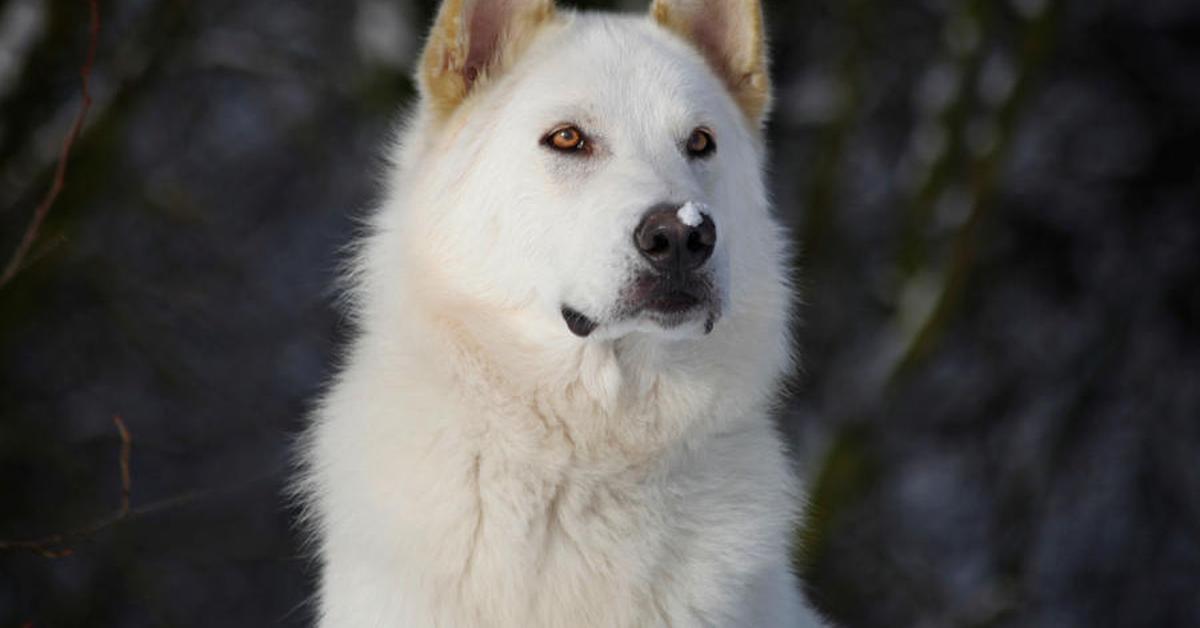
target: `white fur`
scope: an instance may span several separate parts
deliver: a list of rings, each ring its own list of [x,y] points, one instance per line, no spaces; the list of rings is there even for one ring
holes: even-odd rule
[[[802,601],[790,567],[799,496],[781,441],[767,416],[779,377],[791,368],[786,238],[770,213],[760,171],[763,151],[759,136],[699,53],[649,19],[569,13],[542,29],[518,62],[442,122],[423,104],[402,133],[386,195],[354,264],[353,308],[360,331],[305,440],[302,491],[321,563],[320,625],[324,627],[801,627],[818,625]],[[647,320],[615,320],[615,305],[638,260],[630,236],[642,213],[658,202],[703,201],[720,234],[713,260],[724,313],[709,336],[700,322],[667,331]],[[539,144],[546,131],[567,120],[596,137],[595,156],[571,161]],[[689,161],[680,148],[694,127],[712,128],[719,148],[708,161]],[[559,311],[566,302],[603,324],[586,340],[570,334]]]

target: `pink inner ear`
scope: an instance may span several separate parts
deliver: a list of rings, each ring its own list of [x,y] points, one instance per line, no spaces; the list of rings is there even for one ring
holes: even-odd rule
[[[731,44],[729,33],[731,26],[728,13],[721,2],[705,2],[703,10],[691,15],[691,29],[695,41],[709,61],[721,72],[728,74],[731,68],[729,66],[731,52],[729,48]]]
[[[469,50],[463,71],[468,87],[483,72],[492,60],[497,51],[504,28],[511,17],[513,0],[476,0],[472,4],[471,14],[468,23],[468,32]]]

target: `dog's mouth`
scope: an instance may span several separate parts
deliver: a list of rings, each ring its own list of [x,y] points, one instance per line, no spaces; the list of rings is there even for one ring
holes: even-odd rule
[[[665,292],[654,294],[644,301],[639,310],[646,312],[668,316],[673,316],[687,312],[701,305],[704,300],[701,296],[690,292],[679,290],[673,290]]]
[[[703,318],[704,334],[712,333],[718,313],[711,305],[711,299],[706,292],[695,292],[683,290],[666,290],[653,292],[636,304],[631,317],[642,317],[648,319],[664,329],[674,329]]]
[[[692,322],[703,322],[703,334],[710,334],[720,316],[720,309],[710,280],[704,276],[691,276],[680,278],[646,274],[633,281],[622,296],[614,322],[632,321],[639,319],[649,321],[664,329],[674,329]],[[565,304],[561,309],[562,316],[570,332],[581,338],[588,338],[601,326],[600,322]]]

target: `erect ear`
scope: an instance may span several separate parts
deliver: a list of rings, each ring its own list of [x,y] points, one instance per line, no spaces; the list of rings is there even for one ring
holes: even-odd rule
[[[756,125],[761,123],[770,106],[771,90],[766,57],[766,46],[760,0],[654,0],[650,12],[658,23],[692,43],[705,57],[727,86],[749,120]]]
[[[494,76],[511,64],[541,26],[554,17],[554,0],[443,0],[421,59],[419,81],[423,93],[439,116],[449,114],[477,87],[490,75]]]

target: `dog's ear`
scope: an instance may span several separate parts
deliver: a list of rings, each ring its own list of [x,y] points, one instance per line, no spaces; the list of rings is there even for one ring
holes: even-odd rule
[[[554,0],[443,0],[421,59],[419,81],[423,93],[440,117],[449,114],[490,75],[494,76],[512,62],[542,25],[551,20],[555,13]]]
[[[771,90],[767,64],[762,8],[759,0],[654,0],[651,9],[652,16],[661,25],[688,40],[702,53],[713,68],[725,82],[748,119],[755,125],[761,124],[770,106]]]

